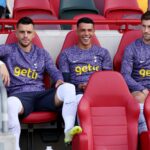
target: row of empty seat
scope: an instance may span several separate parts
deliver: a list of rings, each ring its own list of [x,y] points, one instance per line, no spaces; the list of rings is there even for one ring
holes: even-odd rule
[[[28,16],[32,18],[33,19],[44,19],[48,20],[67,19],[71,19],[75,18],[75,21],[78,17],[76,16],[83,14],[88,14],[87,17],[90,14],[96,16],[93,18],[99,20],[112,19],[139,19],[143,12],[139,7],[137,1],[135,0],[128,0],[124,1],[116,0],[105,0],[105,3],[103,3],[103,0],[74,0],[56,0],[55,2],[52,0],[41,0],[35,1],[37,0],[32,0],[32,4],[30,0],[15,0],[13,13],[13,17],[14,19],[18,19],[24,16]],[[60,29],[60,26],[51,25],[49,28],[48,26],[45,28],[56,29]],[[66,25],[65,27],[63,24],[62,28],[65,29],[70,29],[70,26]],[[108,28],[114,29],[118,29],[118,27],[111,26]],[[102,5],[100,4],[103,4],[103,13],[100,13],[101,9]],[[99,29],[103,29],[102,25]],[[95,3],[99,5],[95,6]]]

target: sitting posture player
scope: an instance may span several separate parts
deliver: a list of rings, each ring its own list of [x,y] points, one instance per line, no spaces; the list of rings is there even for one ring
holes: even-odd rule
[[[19,150],[20,125],[18,117],[18,114],[25,117],[34,111],[44,111],[42,110],[56,111],[63,103],[62,110],[62,115],[64,120],[65,126],[65,141],[71,142],[73,135],[82,131],[79,126],[74,126],[75,119],[77,108],[77,103],[75,89],[74,85],[69,83],[64,83],[63,78],[61,73],[55,66],[48,52],[42,48],[38,47],[31,42],[34,37],[34,25],[32,20],[28,17],[24,17],[19,20],[17,24],[16,37],[18,38],[18,42],[13,44],[5,45],[0,45],[0,59],[3,61],[0,61],[0,73],[2,77],[4,83],[7,89],[8,95],[8,123],[9,131],[15,135],[16,139],[16,150]],[[53,89],[45,90],[43,80],[45,71],[49,74],[55,82],[55,88]]]

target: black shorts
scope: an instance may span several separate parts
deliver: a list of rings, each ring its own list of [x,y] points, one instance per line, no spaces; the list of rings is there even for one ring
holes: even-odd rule
[[[33,92],[27,92],[10,95],[13,96],[18,97],[20,100],[24,108],[24,114],[21,116],[24,117],[28,116],[31,112],[36,111],[58,111],[59,108],[55,106],[54,102],[55,94],[56,90],[52,88],[53,89],[45,90],[47,91]]]

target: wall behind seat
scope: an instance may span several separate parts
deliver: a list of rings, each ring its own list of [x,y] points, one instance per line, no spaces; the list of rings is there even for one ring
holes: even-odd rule
[[[44,30],[40,31],[37,31],[37,33],[39,36],[43,44],[45,49],[49,51],[54,61],[56,60],[56,58],[60,51],[66,35],[69,31],[61,30]],[[117,31],[110,30],[104,31],[98,31],[97,29],[96,34],[96,35],[100,42],[102,47],[107,48],[111,54],[112,60],[118,48],[118,46],[120,42],[122,35],[122,34]],[[1,34],[0,37],[0,44],[4,44],[7,37],[7,35],[6,34]]]

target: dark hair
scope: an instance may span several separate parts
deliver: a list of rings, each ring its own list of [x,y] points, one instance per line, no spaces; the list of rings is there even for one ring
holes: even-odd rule
[[[141,21],[144,20],[150,20],[150,11],[148,9],[148,11],[144,13],[141,17]]]
[[[94,26],[94,21],[91,19],[87,17],[82,17],[84,18],[80,18],[77,22],[77,27],[79,27],[79,24],[82,23],[86,23],[93,24]]]
[[[34,25],[34,24],[31,18],[27,17],[22,17],[22,18],[18,20],[17,25],[18,28],[19,24],[29,25],[30,24]]]

